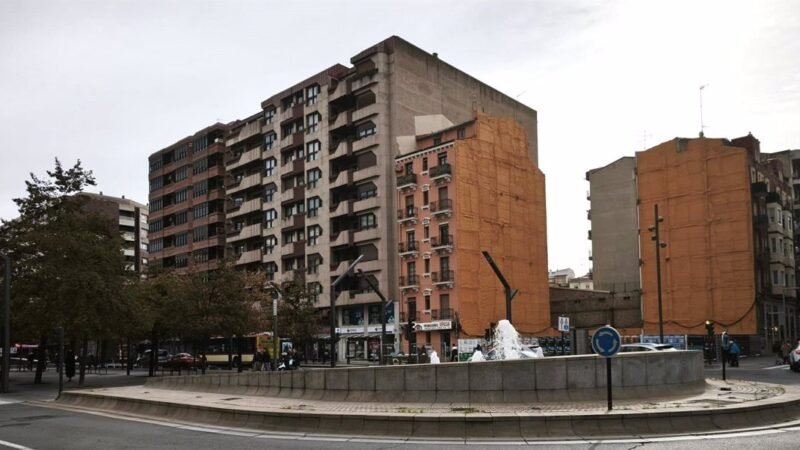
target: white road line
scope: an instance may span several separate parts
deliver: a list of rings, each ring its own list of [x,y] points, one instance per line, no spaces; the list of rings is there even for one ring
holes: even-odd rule
[[[787,365],[774,365],[776,366],[765,367],[761,369],[764,370],[773,370],[780,369],[789,370],[789,366]]]
[[[0,446],[4,446],[10,448],[20,450],[34,450],[28,447],[1,440],[0,441]]]

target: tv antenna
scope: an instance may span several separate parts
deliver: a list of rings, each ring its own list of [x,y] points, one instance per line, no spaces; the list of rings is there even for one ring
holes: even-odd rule
[[[703,117],[703,89],[707,87],[710,84],[704,84],[699,87],[699,95],[700,117],[700,122],[701,128],[699,136],[704,138],[704,131],[705,127]]]

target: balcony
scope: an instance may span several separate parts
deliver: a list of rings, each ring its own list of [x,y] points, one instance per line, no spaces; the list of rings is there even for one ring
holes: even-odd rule
[[[294,214],[290,216],[286,216],[282,219],[283,223],[282,224],[282,230],[297,228],[302,228],[305,226],[305,222],[306,216],[302,213],[297,213],[299,214]]]
[[[358,242],[358,243],[380,239],[382,237],[383,233],[380,228],[376,227],[370,227],[366,228],[360,229],[355,230],[353,237],[354,242]]]
[[[418,215],[418,207],[409,206],[404,209],[398,209],[397,211],[398,223],[408,225],[412,224],[416,224]]]
[[[416,258],[419,253],[419,241],[415,240],[416,241],[400,242],[399,245],[399,256],[405,258]]]
[[[449,253],[453,251],[453,247],[454,243],[452,235],[442,235],[440,236],[432,236],[430,239],[430,243],[432,250],[438,253]]]
[[[249,163],[261,159],[261,146],[249,150],[241,154],[238,159],[234,159],[229,162],[226,167],[227,170],[232,170],[245,165]]]
[[[240,216],[245,215],[252,212],[261,211],[261,198],[254,198],[244,202],[237,207],[233,207],[226,212],[227,218],[232,218]]]
[[[251,187],[256,186],[261,184],[261,173],[257,172],[250,175],[244,177],[238,180],[239,181],[234,180],[234,182],[226,187],[226,191],[228,195],[247,189]]]
[[[431,280],[433,285],[440,288],[452,288],[454,284],[454,274],[453,270],[445,270],[438,272],[431,272]]]
[[[250,225],[246,226],[237,231],[237,229],[228,234],[227,242],[233,242],[250,238],[255,237],[260,237],[262,232],[260,223]]]
[[[289,135],[282,138],[280,142],[280,148],[283,149],[297,144],[301,141],[297,140],[296,142],[295,136],[297,136],[297,132]]]
[[[399,276],[399,285],[401,290],[419,290],[419,276],[415,274],[412,275],[404,276]]]
[[[431,320],[446,320],[455,318],[454,309],[450,308],[446,308],[442,309],[434,309],[430,310]]]
[[[445,163],[434,166],[429,169],[429,174],[431,181],[434,181],[438,183],[445,183],[450,181],[452,177],[452,169],[450,163]]]
[[[413,173],[409,174],[399,175],[397,177],[397,189],[401,191],[410,190],[415,190],[417,186],[417,175]]]
[[[353,153],[379,144],[379,139],[377,133],[369,136],[359,139],[353,141],[352,143]]]
[[[378,114],[378,103],[373,103],[356,110],[352,113],[352,122],[358,122],[358,121],[372,116]]]
[[[262,251],[261,249],[256,249],[254,250],[246,251],[239,254],[235,263],[237,265],[247,264],[261,261]]]
[[[453,210],[452,203],[453,205],[452,199],[441,199],[437,202],[430,202],[429,206],[432,216],[437,218],[444,217],[451,217]]]

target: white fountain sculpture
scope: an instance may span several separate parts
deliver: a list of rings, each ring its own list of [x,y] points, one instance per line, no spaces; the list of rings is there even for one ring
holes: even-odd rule
[[[432,364],[439,364],[440,362],[440,360],[436,351],[432,351],[429,356],[430,362]]]

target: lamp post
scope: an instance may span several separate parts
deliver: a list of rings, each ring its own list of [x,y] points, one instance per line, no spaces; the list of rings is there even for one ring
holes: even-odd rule
[[[362,270],[358,268],[358,274],[363,277],[372,290],[376,293],[381,300],[381,325],[382,325],[380,338],[379,365],[384,365],[384,345],[386,330],[386,309],[388,304],[391,303],[382,293],[378,288],[378,286],[373,283],[372,280],[365,276]]]
[[[482,253],[503,286],[504,287],[506,304],[506,319],[510,322],[512,322],[512,316],[511,303],[513,299],[519,291],[516,289],[512,289],[510,285],[490,255],[488,251],[483,251]]]
[[[270,280],[269,285],[272,287],[274,295],[272,299],[273,313],[273,343],[274,347],[273,352],[273,359],[275,362],[275,367],[277,370],[280,352],[280,341],[278,337],[278,325],[277,321],[278,315],[278,300],[282,295],[282,289],[274,282]]]
[[[10,294],[11,272],[11,257],[4,253],[0,253],[0,258],[3,259],[5,268],[4,275],[4,295],[3,318],[3,329],[2,360],[3,364],[2,371],[2,393],[9,393],[10,359]]]
[[[335,351],[336,345],[336,312],[335,308],[336,296],[336,287],[355,267],[359,262],[363,259],[364,255],[359,255],[350,265],[345,272],[338,277],[331,283],[330,292],[330,345],[331,367],[334,368],[336,364],[336,355]]]
[[[663,319],[662,300],[662,289],[660,255],[660,249],[664,248],[668,245],[660,240],[660,229],[659,224],[664,220],[659,214],[658,204],[654,204],[654,225],[649,227],[648,230],[652,233],[651,240],[655,241],[656,259],[657,287],[658,309],[659,332],[660,344],[664,343]]]

